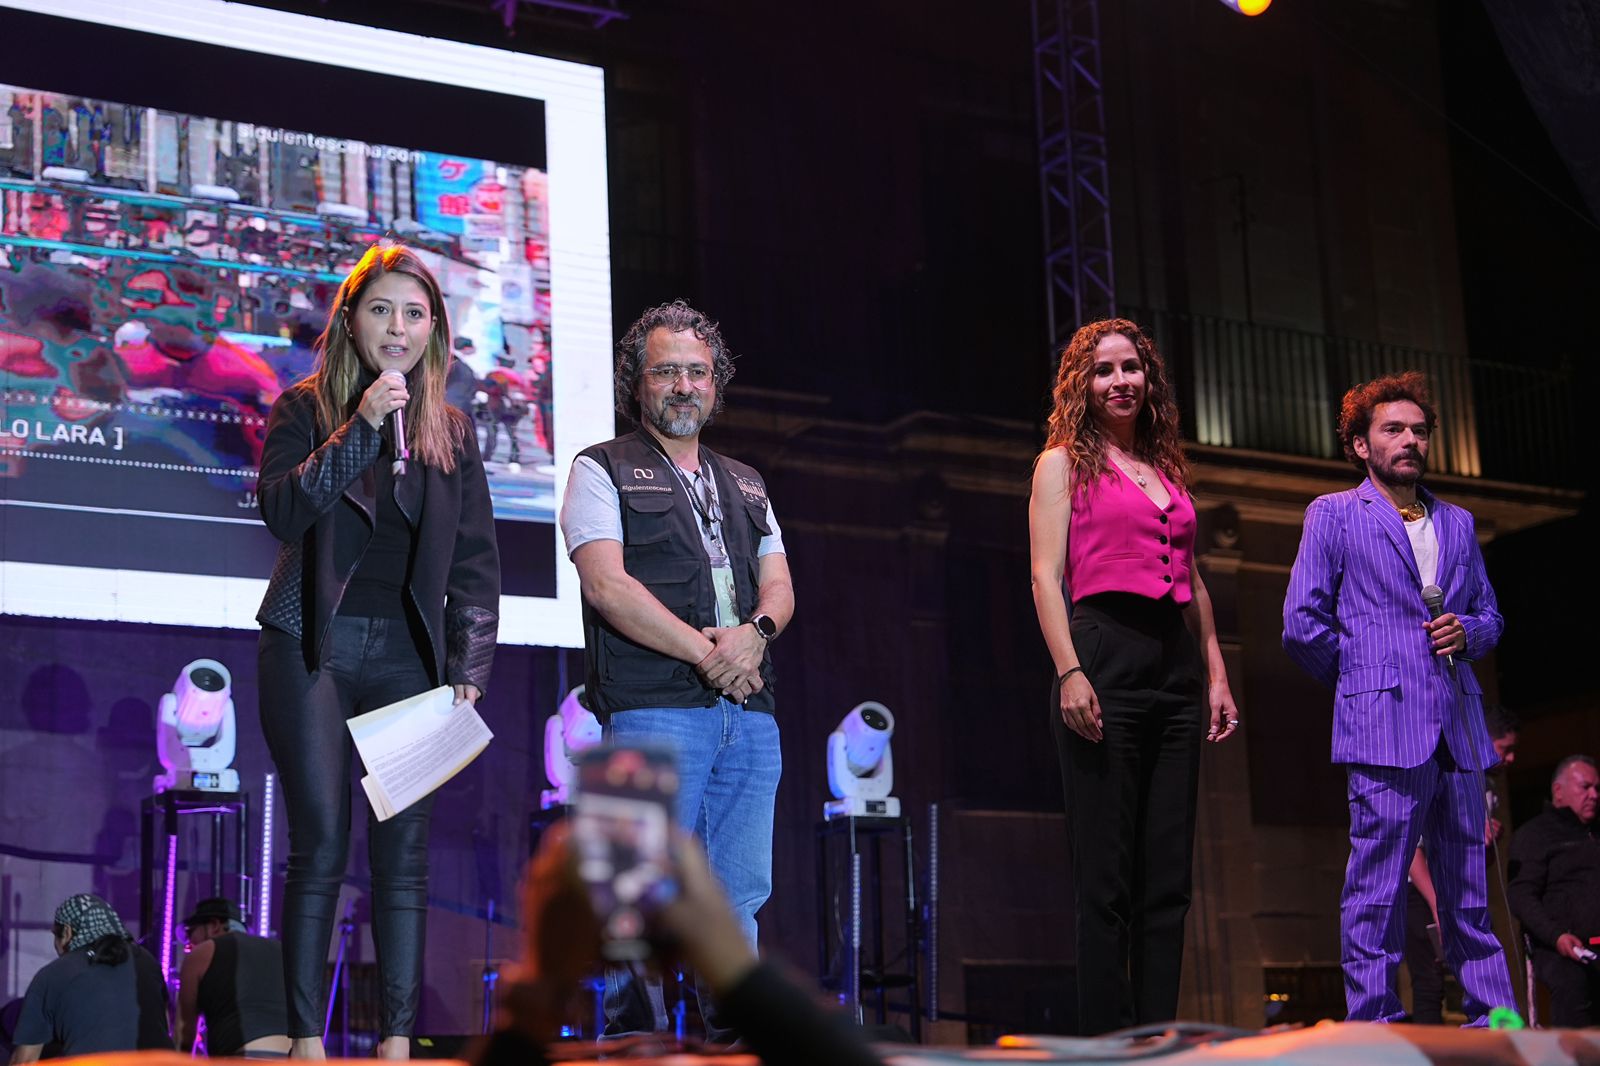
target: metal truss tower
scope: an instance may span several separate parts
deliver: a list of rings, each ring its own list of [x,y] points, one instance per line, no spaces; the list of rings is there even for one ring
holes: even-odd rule
[[[1113,315],[1115,307],[1112,235],[1106,129],[1101,70],[1098,0],[1031,0],[1037,125],[1049,329],[1052,345],[1059,345],[1083,322]]]

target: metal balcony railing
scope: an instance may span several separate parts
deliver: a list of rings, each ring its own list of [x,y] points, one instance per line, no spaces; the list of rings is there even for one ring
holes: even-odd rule
[[[1569,364],[1526,366],[1207,316],[1129,307],[1122,312],[1153,334],[1176,382],[1186,437],[1202,444],[1332,459],[1341,458],[1335,430],[1340,399],[1351,385],[1388,373],[1416,369],[1428,375],[1440,421],[1428,463],[1435,472],[1549,486],[1571,486],[1580,481],[1573,374]]]

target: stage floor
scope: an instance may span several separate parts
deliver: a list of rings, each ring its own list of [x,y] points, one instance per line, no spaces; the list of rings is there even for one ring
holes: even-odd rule
[[[1271,1062],[1319,1066],[1494,1066],[1597,1066],[1600,1062],[1600,1030],[1463,1030],[1443,1027],[1354,1023],[1325,1023],[1312,1027],[1264,1033],[1179,1049],[1155,1041],[1137,1049],[1120,1040],[1086,1040],[1060,1037],[1006,1038],[1007,1046],[974,1048],[903,1045],[878,1045],[887,1066],[932,1066],[955,1063],[1046,1063],[1103,1064],[1158,1061],[1167,1066],[1190,1066]],[[97,1066],[194,1066],[192,1057],[166,1052],[143,1052],[59,1060]],[[674,1056],[625,1060],[639,1066],[713,1063],[722,1066],[757,1066],[758,1060],[750,1055]],[[559,1062],[576,1066],[598,1063],[575,1044],[562,1044]],[[372,1059],[348,1060],[330,1059],[330,1066],[371,1066]]]

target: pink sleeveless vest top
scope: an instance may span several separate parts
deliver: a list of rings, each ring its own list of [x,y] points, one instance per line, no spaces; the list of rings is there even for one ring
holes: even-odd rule
[[[1131,593],[1156,599],[1168,596],[1181,607],[1192,599],[1191,577],[1192,555],[1196,529],[1196,514],[1192,501],[1163,475],[1159,475],[1172,500],[1162,510],[1124,473],[1112,464],[1106,475],[1093,485],[1074,487],[1064,581],[1071,602],[1104,592]]]

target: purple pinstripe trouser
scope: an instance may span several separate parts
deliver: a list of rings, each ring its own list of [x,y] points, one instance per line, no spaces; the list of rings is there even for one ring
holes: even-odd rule
[[[1493,933],[1487,903],[1484,839],[1486,820],[1483,772],[1459,770],[1442,746],[1436,756],[1413,768],[1348,765],[1351,852],[1341,902],[1341,948],[1349,1021],[1400,1021],[1406,1016],[1393,984],[1404,946],[1406,873],[1419,839],[1423,841],[1436,891],[1441,932],[1447,961],[1461,983],[1468,1026],[1484,1026],[1492,1006],[1516,1007],[1503,950]]]

